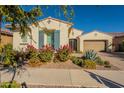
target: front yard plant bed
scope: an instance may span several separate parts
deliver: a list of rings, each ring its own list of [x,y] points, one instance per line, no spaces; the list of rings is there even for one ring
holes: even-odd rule
[[[29,67],[35,67],[52,68],[56,68],[61,69],[59,68],[66,69],[117,69],[114,67],[107,61],[102,60],[98,55],[97,57],[97,53],[92,50],[89,50],[84,53],[82,53],[82,57],[71,56],[72,52],[72,49],[68,46],[70,45],[65,45],[60,47],[60,48],[56,50],[51,47],[52,46],[47,45],[41,48],[42,49],[37,49],[33,46],[31,45],[27,45],[27,47],[25,51],[22,50],[18,51],[12,50],[12,46],[10,45],[6,45],[4,49],[6,51],[4,55],[5,55],[3,60],[3,64],[4,66],[8,66],[13,65],[13,66],[18,67],[17,64],[20,65],[25,65],[24,61],[27,60],[26,66]]]
[[[91,69],[106,70],[120,70],[116,67],[111,65],[109,61],[106,61],[102,60],[98,55],[97,57],[97,53],[92,50],[90,50],[86,51],[83,55],[82,53],[82,57],[76,57],[74,56],[70,57],[70,58],[74,64],[75,64],[85,69]]]
[[[59,49],[56,53],[54,53],[52,48],[47,46],[47,49],[46,47],[42,50],[43,52],[40,51],[40,55],[36,56],[36,53],[34,56],[34,52],[32,58],[28,60],[28,65],[25,66],[32,67],[48,68],[65,69],[89,69],[106,70],[117,70],[119,69],[113,66],[107,61],[102,60],[93,50],[86,51],[83,55],[82,53],[82,57],[70,56],[71,52],[70,48],[68,47],[70,46],[64,46]],[[34,49],[33,47],[32,51]]]

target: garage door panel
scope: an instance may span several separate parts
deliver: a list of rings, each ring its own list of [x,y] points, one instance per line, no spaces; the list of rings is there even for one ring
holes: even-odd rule
[[[84,41],[84,48],[85,52],[87,50],[93,49],[91,50],[100,51],[105,51],[105,41],[97,41],[93,40],[95,41],[91,40],[93,41]]]

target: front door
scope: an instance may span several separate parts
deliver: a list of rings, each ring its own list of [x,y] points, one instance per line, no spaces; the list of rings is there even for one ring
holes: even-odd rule
[[[77,39],[69,39],[69,44],[73,51],[77,51]]]
[[[51,33],[47,35],[47,44],[53,47],[54,47],[54,33]]]

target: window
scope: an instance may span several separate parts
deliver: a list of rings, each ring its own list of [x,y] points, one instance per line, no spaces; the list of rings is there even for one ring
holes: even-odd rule
[[[22,40],[22,42],[27,42],[27,36],[25,36],[21,38]]]

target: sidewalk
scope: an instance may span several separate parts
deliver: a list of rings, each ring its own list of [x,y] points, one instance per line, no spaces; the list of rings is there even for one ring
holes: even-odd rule
[[[100,83],[95,80],[96,79],[91,78],[91,76],[89,74],[82,70],[70,69],[54,69],[32,68],[28,68],[26,72],[25,70],[21,75],[16,76],[15,80],[16,80],[21,83],[24,82],[26,82],[27,85],[32,85],[41,86],[39,85],[48,86],[58,86],[63,87],[61,86],[66,87],[106,87],[104,86]],[[11,76],[13,75],[10,73],[6,73],[2,72],[2,75],[1,80],[4,81],[9,81]]]

